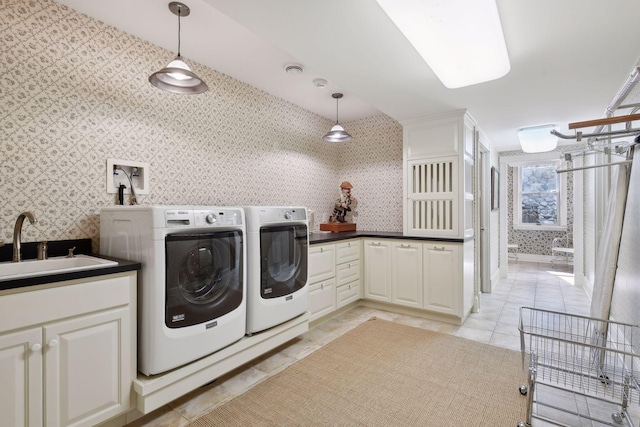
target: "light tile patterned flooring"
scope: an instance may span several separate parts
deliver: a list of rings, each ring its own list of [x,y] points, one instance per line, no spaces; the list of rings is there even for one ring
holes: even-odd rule
[[[519,351],[520,343],[518,328],[519,307],[526,306],[588,315],[590,302],[583,289],[574,286],[571,268],[558,266],[551,268],[550,264],[525,262],[510,262],[508,277],[499,281],[492,293],[482,294],[480,311],[470,315],[464,325],[459,326],[358,306],[314,327],[302,336],[250,363],[133,422],[129,426],[137,427],[148,426],[181,426],[249,389],[259,382],[277,373],[373,316],[383,319],[440,332]],[[534,426],[550,425],[534,421]],[[592,425],[588,424],[572,424],[568,421],[570,425]]]

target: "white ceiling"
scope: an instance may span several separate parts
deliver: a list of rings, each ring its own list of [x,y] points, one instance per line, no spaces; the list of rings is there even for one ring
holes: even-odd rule
[[[384,112],[400,122],[456,109],[467,108],[498,151],[518,149],[516,134],[519,127],[555,123],[567,134],[567,123],[602,117],[605,109],[640,57],[640,0],[597,1],[569,0],[497,0],[511,62],[511,71],[501,79],[460,89],[446,89],[374,0],[184,0],[192,14],[182,20],[182,54],[188,62],[199,62],[325,117],[335,120],[335,102],[330,96],[334,91],[346,94],[340,102],[340,121],[344,122]],[[57,0],[79,11],[175,53],[177,49],[177,17],[168,10],[168,0]],[[305,71],[298,75],[285,74],[284,65],[292,62],[303,64]],[[325,89],[318,89],[311,83],[314,78],[325,78],[329,83]],[[172,57],[158,58],[158,68],[162,68]]]

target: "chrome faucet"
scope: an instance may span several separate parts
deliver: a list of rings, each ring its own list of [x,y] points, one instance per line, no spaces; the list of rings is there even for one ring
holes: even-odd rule
[[[25,218],[29,219],[30,223],[33,224],[37,222],[34,216],[31,212],[22,212],[18,217],[15,224],[13,238],[13,262],[21,262],[21,235],[23,223]]]

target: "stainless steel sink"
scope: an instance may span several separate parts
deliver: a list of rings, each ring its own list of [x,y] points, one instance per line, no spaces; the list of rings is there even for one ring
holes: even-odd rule
[[[85,255],[78,255],[72,258],[64,257],[55,257],[44,260],[28,260],[20,262],[8,262],[0,263],[0,281],[14,280],[19,279],[38,276],[96,269],[114,266],[118,264],[118,262]]]

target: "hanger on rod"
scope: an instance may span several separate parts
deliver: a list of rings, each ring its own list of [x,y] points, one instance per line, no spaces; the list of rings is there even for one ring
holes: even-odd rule
[[[563,153],[564,161],[556,170],[557,173],[564,173],[568,172],[595,168],[611,166],[627,164],[631,162],[627,154],[629,151],[632,144],[626,141],[621,141],[617,143],[603,143],[597,139],[594,143],[590,143],[587,147],[581,149],[566,151]],[[576,167],[572,167],[574,158],[583,157],[596,154],[604,154],[609,156],[610,159],[612,155],[626,157],[626,160]]]

